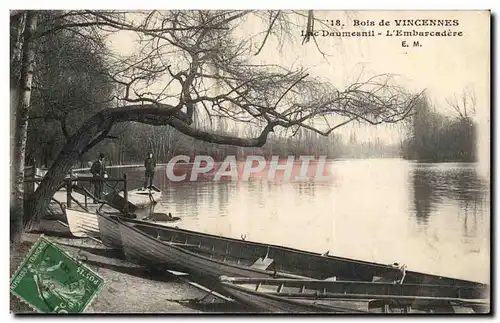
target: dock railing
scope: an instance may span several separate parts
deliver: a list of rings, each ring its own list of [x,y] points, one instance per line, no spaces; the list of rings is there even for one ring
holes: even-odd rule
[[[64,180],[64,182],[59,189],[64,188],[66,189],[66,205],[70,209],[73,201],[86,210],[88,207],[88,199],[89,197],[97,200],[95,196],[91,193],[92,184],[97,181],[101,181],[103,185],[106,185],[112,189],[114,193],[118,193],[116,187],[119,183],[123,183],[123,197],[125,201],[124,212],[128,215],[128,197],[127,178],[127,174],[125,173],[122,178],[96,178],[89,176],[79,176],[70,171],[68,175]],[[35,189],[35,183],[39,183],[44,179],[35,177],[33,171],[28,171],[25,177],[25,197],[26,197],[34,193]],[[72,192],[76,191],[84,196],[84,206],[80,204],[80,202],[73,197]],[[85,187],[78,184],[81,183],[88,183],[89,190]],[[111,187],[110,183],[117,183]]]

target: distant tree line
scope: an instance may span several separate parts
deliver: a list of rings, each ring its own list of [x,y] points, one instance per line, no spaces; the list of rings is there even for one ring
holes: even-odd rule
[[[278,156],[284,158],[288,156],[325,156],[330,159],[339,158],[400,157],[400,144],[388,145],[377,138],[372,142],[358,142],[355,135],[347,139],[339,134],[332,134],[326,137],[304,129],[300,129],[295,133],[276,133],[270,135],[265,145],[261,147],[240,147],[228,145],[221,145],[197,140],[187,136],[170,127],[160,128],[137,123],[122,124],[119,131],[115,133],[117,139],[107,140],[98,145],[84,157],[80,167],[84,167],[101,152],[106,153],[107,163],[112,165],[141,164],[149,151],[155,155],[159,163],[166,163],[173,157],[179,155],[186,155],[193,158],[198,155],[210,156],[216,161],[222,161],[228,156],[236,156],[237,160],[242,160],[251,154],[265,157]],[[223,121],[212,127],[219,135],[243,135],[235,129],[229,129]],[[252,136],[251,130],[247,130],[246,136]]]
[[[473,90],[468,89],[464,90],[460,98],[455,97],[453,100],[447,100],[448,105],[454,110],[454,116],[450,117],[437,112],[425,96],[421,97],[416,107],[415,113],[409,121],[409,132],[407,137],[402,144],[402,158],[427,162],[444,162],[448,161],[465,162],[473,162],[477,160],[476,153],[476,125],[473,121],[472,117],[475,112],[476,99]]]
[[[228,145],[221,145],[197,140],[187,136],[170,127],[163,128],[153,127],[136,123],[131,123],[123,125],[117,140],[108,140],[97,146],[86,155],[86,160],[91,160],[100,152],[105,152],[109,164],[119,164],[142,163],[147,153],[152,152],[160,163],[166,163],[175,155],[186,155],[193,158],[198,155],[209,155],[216,161],[222,161],[228,156],[235,156],[239,161],[250,155],[257,155],[265,157],[276,156],[298,156],[302,155],[323,156],[334,158],[339,156],[339,136],[333,135],[326,137],[301,129],[295,136],[280,134],[271,134],[263,147],[240,147]],[[238,135],[237,130],[233,129],[228,130],[224,123],[219,123],[214,132],[223,135]]]

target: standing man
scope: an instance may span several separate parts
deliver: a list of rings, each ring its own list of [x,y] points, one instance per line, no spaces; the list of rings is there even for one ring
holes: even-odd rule
[[[153,153],[150,152],[144,162],[145,172],[145,178],[143,187],[145,189],[152,186],[153,184],[153,180],[155,171],[156,163],[155,159],[153,157]],[[147,184],[149,179],[149,187]]]
[[[101,154],[100,152],[98,160],[95,161],[92,166],[90,170],[93,176],[94,191],[94,195],[96,199],[102,200],[102,195],[103,183],[102,179],[105,178],[106,170],[105,172],[104,160],[105,156],[102,152]],[[94,203],[99,203],[99,201],[94,200]]]

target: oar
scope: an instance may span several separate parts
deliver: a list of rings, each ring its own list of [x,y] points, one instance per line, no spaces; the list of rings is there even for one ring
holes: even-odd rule
[[[149,192],[148,197],[149,195],[150,200],[153,204],[157,204],[157,201],[154,199],[152,191],[151,186],[149,188]]]
[[[153,203],[151,204],[156,204],[157,202],[155,200],[151,191],[151,188],[149,191],[148,197],[149,195],[150,201]]]
[[[154,221],[153,215],[154,211],[155,203],[154,198],[153,198],[151,193],[148,195],[152,203],[149,208],[149,215],[142,219],[144,220],[148,220],[150,219]]]

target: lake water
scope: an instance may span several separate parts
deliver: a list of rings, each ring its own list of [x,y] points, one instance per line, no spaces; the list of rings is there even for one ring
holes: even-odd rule
[[[329,252],[334,255],[383,263],[405,263],[409,269],[489,283],[490,270],[490,195],[488,178],[481,178],[477,172],[475,164],[457,163],[423,164],[397,159],[365,159],[329,161],[327,166],[332,175],[332,181],[325,183],[275,183],[263,177],[246,182],[237,181],[229,182],[206,181],[174,183],[167,180],[164,168],[158,168],[155,175],[155,184],[163,190],[162,200],[155,208],[154,212],[169,212],[183,219],[175,225],[183,228],[240,239],[242,235],[248,240],[277,244],[315,252]],[[129,179],[129,187],[133,189],[142,185],[144,170],[140,168],[130,169],[112,169],[111,176],[119,176],[126,172]]]

